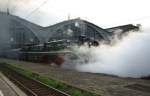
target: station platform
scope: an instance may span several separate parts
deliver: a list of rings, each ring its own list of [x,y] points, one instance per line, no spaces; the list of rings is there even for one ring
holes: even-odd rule
[[[22,91],[14,84],[6,77],[0,72],[0,96],[28,96]]]
[[[88,73],[82,72],[78,72],[74,70],[64,69],[57,67],[55,67],[48,65],[43,64],[26,62],[13,60],[4,59],[0,59],[0,63],[3,63],[16,64],[23,68],[28,69],[34,72],[39,74],[48,76],[50,78],[56,79],[64,82],[70,85],[86,90],[92,92],[94,92],[103,96],[150,96],[150,81],[148,80],[139,79],[133,78],[123,78],[109,75],[101,74]]]

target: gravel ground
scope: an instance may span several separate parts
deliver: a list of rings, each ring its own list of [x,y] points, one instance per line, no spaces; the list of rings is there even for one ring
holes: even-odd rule
[[[35,63],[24,62],[12,60],[2,59],[0,59],[0,62],[6,62],[12,64],[16,64],[21,66],[24,68],[29,69],[37,73],[48,76],[51,78],[57,79],[62,81],[73,86],[86,90],[97,93],[97,94],[101,94],[104,96],[150,96],[150,81],[146,80],[129,78],[122,78],[108,75],[102,74],[98,74],[88,73],[78,72],[74,70],[64,69],[47,65]],[[137,86],[137,84],[143,86]],[[129,85],[130,85],[130,87],[126,87]]]

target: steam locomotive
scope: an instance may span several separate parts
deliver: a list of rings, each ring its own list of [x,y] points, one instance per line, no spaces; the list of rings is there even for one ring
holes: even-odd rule
[[[135,26],[131,24],[120,26],[104,29],[103,29],[96,25],[85,20],[80,19],[80,18],[64,21],[54,25],[46,27],[42,27],[22,19],[16,16],[14,16],[10,14],[2,13],[1,11],[0,16],[0,27],[0,47],[0,56],[2,57],[15,59],[29,61],[36,62],[40,62],[44,63],[53,64],[53,63],[59,65],[63,64],[64,60],[64,56],[67,54],[72,54],[71,47],[75,45],[80,46],[87,44],[88,47],[94,46],[98,46],[102,43],[101,42],[109,44],[116,33],[117,31],[117,35],[120,36],[125,33],[132,30],[139,30],[140,28],[139,26]]]

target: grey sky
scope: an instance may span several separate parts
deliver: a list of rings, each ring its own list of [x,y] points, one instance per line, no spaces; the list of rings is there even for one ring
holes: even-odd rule
[[[147,19],[149,19],[150,14],[148,11],[149,8],[150,10],[149,1],[150,0],[48,0],[48,2],[41,7],[40,8],[40,9],[32,14],[33,15],[28,16],[32,11],[42,4],[43,1],[44,3],[44,0],[8,0],[9,2],[8,4],[5,0],[0,0],[0,4],[4,6],[9,5],[9,7],[13,13],[14,14],[29,20],[40,25],[44,26],[51,25],[53,24],[67,19],[69,13],[72,19],[75,18],[79,17],[83,19],[85,19],[94,23],[100,26],[105,27],[114,26],[122,24],[131,23],[143,23],[143,22],[147,25],[149,24]],[[147,18],[146,19],[146,20],[143,19]]]

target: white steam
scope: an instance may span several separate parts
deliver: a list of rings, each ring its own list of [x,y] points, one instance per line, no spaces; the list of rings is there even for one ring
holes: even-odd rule
[[[123,77],[141,77],[150,75],[150,30],[145,29],[143,32],[132,32],[127,36],[126,36],[121,40],[114,45],[102,45],[99,47],[90,47],[92,48],[84,47],[76,48],[75,50],[77,55],[81,56],[80,57],[80,60],[84,60],[84,63],[79,62],[73,67],[80,71],[86,72],[99,73],[103,73],[120,76]]]

